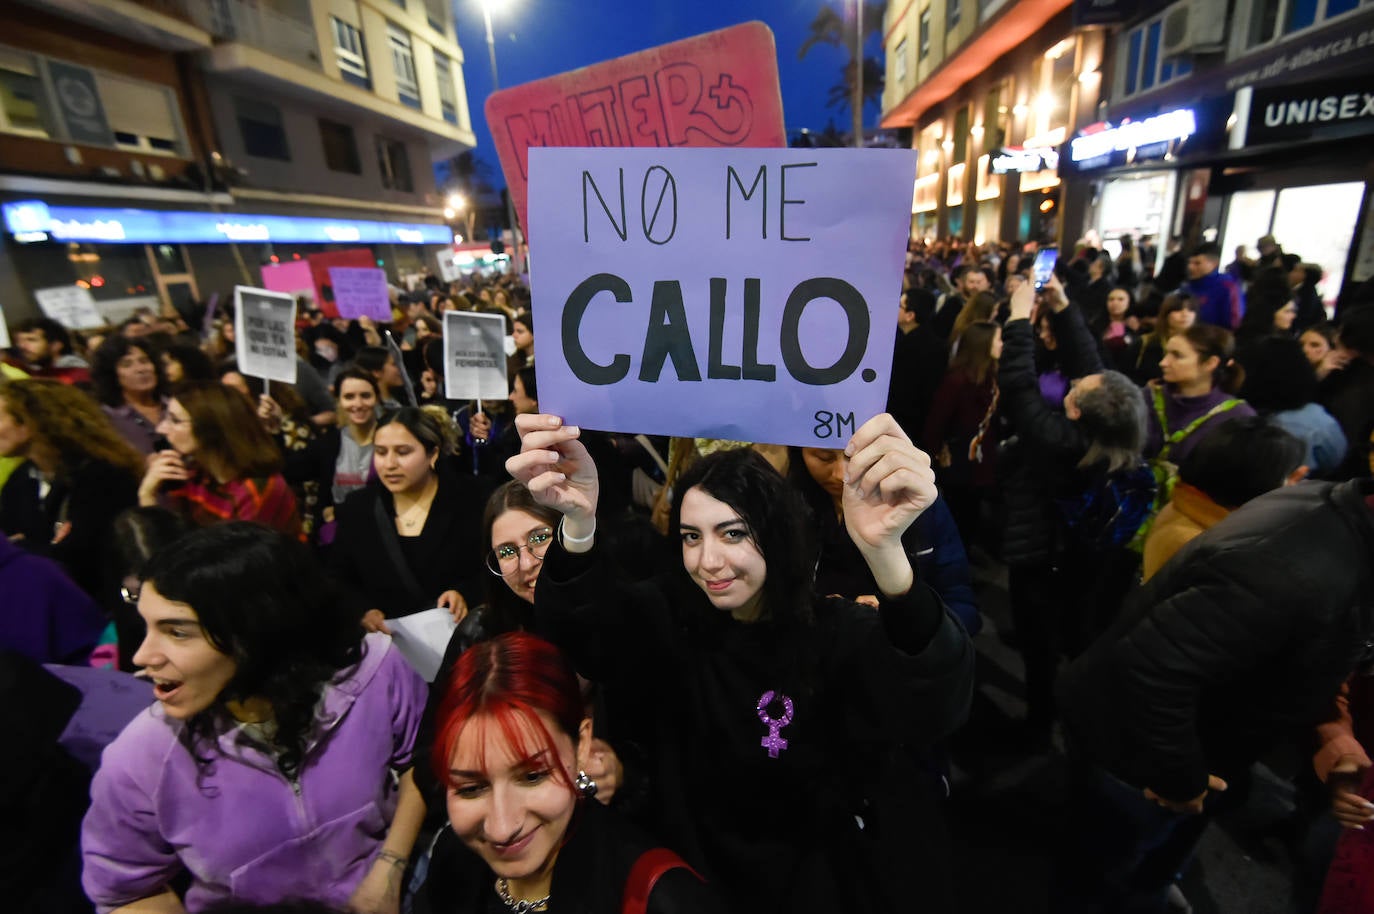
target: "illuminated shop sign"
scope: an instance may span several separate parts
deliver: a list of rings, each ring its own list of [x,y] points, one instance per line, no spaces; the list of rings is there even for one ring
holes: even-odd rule
[[[52,206],[36,200],[2,204],[6,230],[21,242],[38,241],[118,243],[224,243],[228,242],[452,244],[451,228],[437,224],[381,222],[374,221],[248,214],[225,215],[212,213]]]
[[[1299,84],[1255,89],[1251,98],[1246,139],[1248,145],[1290,142],[1317,139],[1336,139],[1374,133],[1374,90],[1374,81],[1367,76],[1307,82]]]
[[[1044,147],[1004,147],[991,161],[991,169],[994,174],[1021,173],[1030,173],[1058,169],[1059,153],[1054,148]]]
[[[1070,159],[1082,167],[1110,164],[1115,154],[1135,151],[1140,157],[1158,157],[1167,153],[1171,144],[1188,138],[1198,132],[1197,118],[1192,108],[1171,111],[1138,121],[1126,121],[1116,126],[1105,124],[1087,128],[1070,142]]]

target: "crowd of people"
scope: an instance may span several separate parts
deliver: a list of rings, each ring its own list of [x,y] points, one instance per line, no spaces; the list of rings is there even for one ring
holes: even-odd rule
[[[861,424],[843,450],[593,432],[540,410],[529,292],[506,276],[395,292],[391,323],[333,319],[304,306],[297,328],[297,384],[263,384],[233,363],[233,314],[202,325],[145,314],[85,337],[45,318],[16,323],[0,389],[0,681],[13,708],[11,902],[17,911],[179,914],[198,911],[637,912],[956,910],[956,854],[945,826],[952,766],[976,688],[974,637],[983,627],[973,568],[1005,565],[1015,647],[1025,661],[1025,753],[1062,752],[1070,772],[1049,911],[1164,911],[1211,817],[1244,800],[1252,764],[1281,750],[1307,753],[1294,778],[1345,831],[1318,858],[1346,874],[1374,817],[1368,644],[1374,643],[1374,307],[1360,291],[1329,316],[1310,269],[1267,237],[1223,270],[1217,247],[1128,238],[1062,252],[1051,276],[1033,276],[1034,245],[912,242],[897,308],[888,411]],[[501,402],[446,399],[440,316],[451,308],[499,313],[507,319],[509,398]],[[391,637],[398,620],[438,607],[455,625],[432,683],[417,674]],[[1369,877],[1317,880],[1309,905],[1327,914],[1374,888]]]

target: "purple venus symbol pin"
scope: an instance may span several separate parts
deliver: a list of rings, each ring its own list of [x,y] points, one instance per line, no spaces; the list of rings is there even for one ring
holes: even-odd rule
[[[788,697],[779,693],[776,697],[783,705],[783,716],[775,719],[770,716],[767,708],[775,699],[775,691],[769,690],[760,697],[757,708],[759,718],[769,729],[769,734],[761,739],[761,746],[768,749],[769,757],[775,759],[779,757],[780,751],[788,747],[788,740],[780,736],[780,730],[793,720],[794,706],[793,701]]]

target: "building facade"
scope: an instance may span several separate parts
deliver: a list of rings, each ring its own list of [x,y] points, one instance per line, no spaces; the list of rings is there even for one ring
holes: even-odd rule
[[[1228,262],[1242,244],[1253,257],[1259,237],[1272,234],[1286,250],[1322,267],[1326,276],[1319,287],[1328,304],[1374,275],[1374,255],[1371,139],[1374,135],[1374,3],[1357,0],[1182,0],[1141,5],[1133,18],[1108,24],[1108,98],[1101,120],[1078,131],[1061,158],[1072,184],[1085,185],[1090,202],[1081,230],[1094,230],[1110,246],[1124,233],[1177,237],[1183,245],[1216,240]]]
[[[1070,0],[900,0],[889,5],[885,27],[886,75],[882,126],[911,130],[912,146],[918,153],[918,175],[913,194],[913,234],[922,237],[956,237],[981,242],[1018,239],[1051,242],[1057,240],[1083,203],[1066,193],[1058,173],[1058,149],[1085,119],[1095,119],[1100,98],[1103,34],[1074,28]]]
[[[440,0],[65,0],[60,3],[7,4],[0,11],[0,200],[5,215],[0,257],[0,306],[10,321],[39,312],[36,291],[76,287],[88,289],[103,317],[114,322],[138,306],[181,309],[218,293],[223,301],[236,284],[259,285],[261,266],[335,248],[366,247],[395,274],[435,267],[435,255],[452,242],[431,165],[474,145],[458,47],[448,4]]]

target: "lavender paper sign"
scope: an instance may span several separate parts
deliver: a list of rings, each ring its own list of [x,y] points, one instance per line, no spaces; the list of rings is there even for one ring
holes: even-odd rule
[[[885,408],[917,157],[909,150],[531,148],[530,153],[530,235],[541,239],[532,280],[534,319],[540,328],[538,365],[541,409],[588,428],[625,432],[723,438],[802,446],[843,447],[857,426]]]
[[[386,276],[382,269],[359,267],[329,267],[328,271],[336,305],[342,317],[350,319],[367,317],[379,322],[390,322],[392,318]]]

